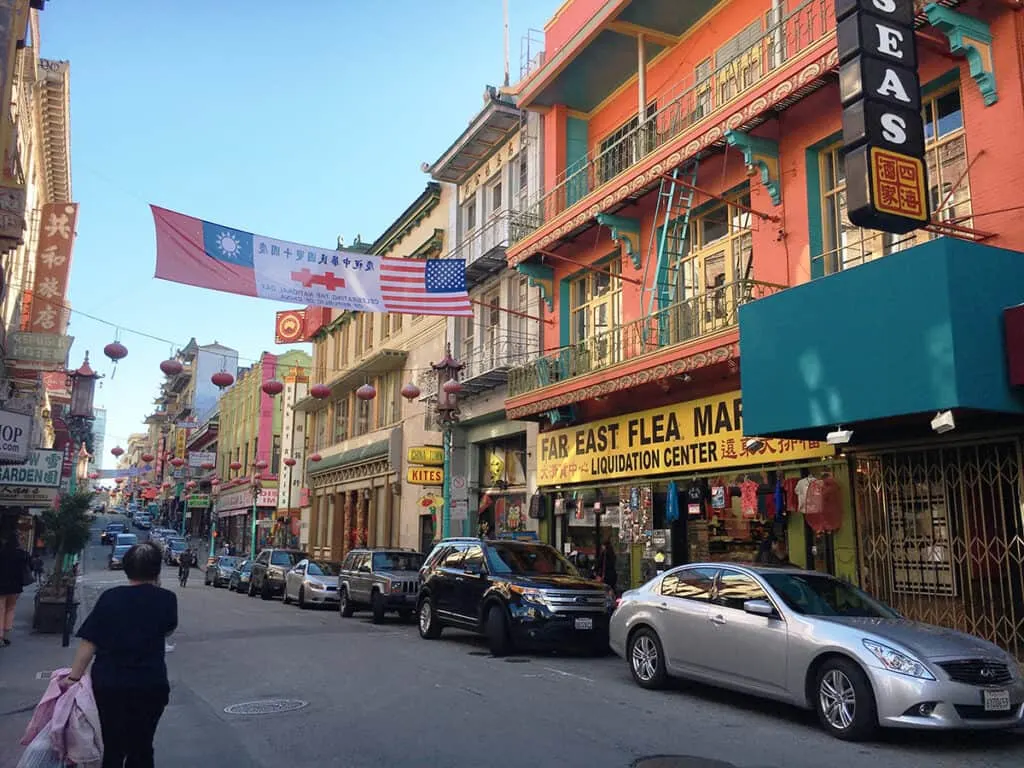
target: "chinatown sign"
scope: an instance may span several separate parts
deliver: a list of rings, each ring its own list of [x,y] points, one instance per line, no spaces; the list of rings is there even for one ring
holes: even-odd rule
[[[755,451],[748,448],[742,429],[742,401],[740,391],[667,406],[539,434],[538,485],[567,484],[674,473],[711,471],[761,464],[804,460],[832,456],[835,452],[833,447],[816,441],[762,439]]]
[[[837,42],[842,117],[848,218],[855,226],[903,235],[923,226],[929,222],[928,199],[920,86],[915,41],[913,0],[836,0]]]
[[[63,461],[63,452],[59,450],[36,450],[29,451],[27,459],[24,463],[5,466],[0,466],[0,487],[8,486],[50,488],[59,488]]]

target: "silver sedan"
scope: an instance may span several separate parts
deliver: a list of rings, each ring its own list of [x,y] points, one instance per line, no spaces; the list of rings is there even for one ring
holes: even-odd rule
[[[284,603],[289,603],[294,599],[301,609],[311,604],[338,603],[339,599],[338,584],[338,576],[341,564],[309,559],[299,561],[286,575],[283,597]]]
[[[854,586],[822,573],[795,569],[708,563],[698,563],[672,569],[635,590],[626,591],[610,622],[611,649],[626,659],[635,681],[644,688],[661,688],[670,677],[686,678],[815,710],[825,731],[847,741],[869,738],[877,727],[951,729],[991,729],[1016,727],[1024,721],[1024,682],[1015,659],[993,644],[954,630],[909,621]]]

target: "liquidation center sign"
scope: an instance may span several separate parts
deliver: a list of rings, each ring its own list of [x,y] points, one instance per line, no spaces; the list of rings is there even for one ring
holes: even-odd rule
[[[835,452],[833,447],[821,442],[766,438],[756,450],[748,450],[742,430],[742,400],[740,391],[682,403],[539,434],[538,485],[550,485],[708,471],[768,463],[804,460],[832,456]]]

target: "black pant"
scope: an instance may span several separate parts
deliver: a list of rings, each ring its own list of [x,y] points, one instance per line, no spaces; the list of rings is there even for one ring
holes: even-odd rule
[[[152,768],[154,764],[153,740],[158,722],[168,702],[169,692],[165,687],[126,689],[96,687],[94,693],[100,718],[104,750],[102,768]]]

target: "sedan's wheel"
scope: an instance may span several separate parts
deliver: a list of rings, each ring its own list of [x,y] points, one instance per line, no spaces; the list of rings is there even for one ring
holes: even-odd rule
[[[874,696],[866,677],[861,669],[851,661],[837,658],[826,662],[818,672],[816,690],[816,708],[819,720],[827,732],[842,740],[857,741],[870,737],[877,727],[877,714]]]
[[[372,622],[375,624],[382,624],[385,618],[385,603],[383,595],[378,591],[374,591],[372,594]]]
[[[509,634],[508,621],[504,607],[499,605],[492,605],[487,614],[485,622],[485,632],[488,642],[489,649],[494,656],[505,656],[511,649],[511,639]]]
[[[354,607],[350,601],[348,595],[346,588],[342,587],[339,594],[339,611],[341,616],[345,618],[350,618],[354,612]]]
[[[636,683],[642,687],[649,689],[657,689],[662,687],[666,684],[668,677],[666,670],[663,648],[655,632],[646,628],[641,628],[632,635],[628,644],[627,655],[632,675]]]
[[[306,602],[305,595],[304,586],[302,586],[299,591],[298,598],[298,607],[301,609],[305,609],[308,607]]]
[[[268,601],[272,599],[272,595],[267,579],[265,578],[261,586],[260,592],[260,596],[262,600]]]
[[[247,593],[249,597],[255,597],[256,593],[254,583],[250,578],[248,585]]]
[[[435,617],[434,605],[432,599],[428,596],[420,602],[418,627],[420,636],[425,639],[435,639],[439,637],[441,633],[442,627]]]

